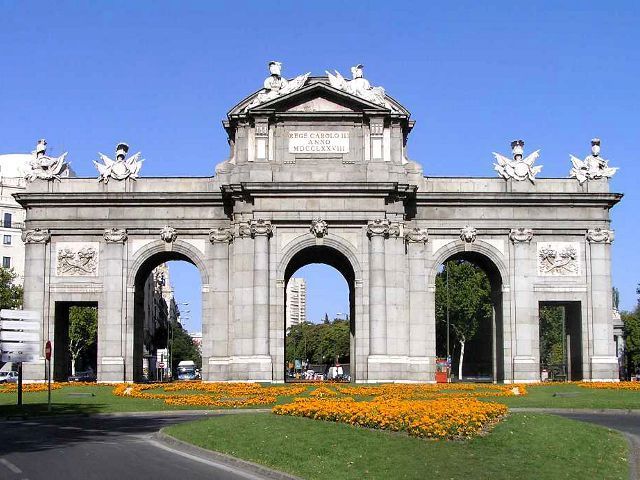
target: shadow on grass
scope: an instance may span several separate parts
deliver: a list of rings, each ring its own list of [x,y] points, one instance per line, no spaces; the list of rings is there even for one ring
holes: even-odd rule
[[[28,403],[21,406],[15,405],[4,405],[0,406],[0,419],[8,420],[17,419],[25,419],[33,417],[67,415],[88,415],[98,413],[104,411],[106,405],[102,404],[62,403],[52,403],[50,412],[49,413],[47,403]]]

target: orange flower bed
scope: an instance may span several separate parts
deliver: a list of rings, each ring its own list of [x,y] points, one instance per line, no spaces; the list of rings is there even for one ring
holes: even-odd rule
[[[524,385],[517,384],[507,385],[451,383],[449,384],[387,384],[376,386],[353,386],[347,385],[336,387],[338,392],[346,395],[365,396],[372,396],[377,398],[420,399],[438,398],[443,396],[476,398],[481,397],[497,397],[526,395],[527,391]]]
[[[48,391],[48,383],[23,383],[22,388],[23,392],[39,392]],[[0,393],[8,393],[17,392],[17,383],[6,383],[0,385]],[[58,383],[51,383],[51,390],[57,390],[63,387]]]
[[[409,435],[428,438],[443,439],[469,438],[479,434],[501,419],[508,411],[506,405],[484,402],[469,398],[462,399],[446,398],[431,400],[376,400],[368,402],[359,402],[344,398],[337,401],[332,399],[296,399],[293,403],[275,406],[272,411],[277,414],[297,416],[329,421],[340,422],[364,427],[397,431],[406,431]]]
[[[640,391],[640,382],[621,381],[619,382],[579,382],[579,385],[584,388],[594,389],[615,390],[623,390]]]

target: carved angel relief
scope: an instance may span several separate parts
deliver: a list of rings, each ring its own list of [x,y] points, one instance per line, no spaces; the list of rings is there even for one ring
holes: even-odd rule
[[[540,149],[523,158],[523,154],[524,140],[514,140],[511,144],[512,149],[513,161],[498,153],[493,152],[496,162],[493,167],[505,180],[514,179],[518,181],[529,180],[534,184],[535,176],[542,170],[542,165],[533,167],[533,164],[539,156]]]

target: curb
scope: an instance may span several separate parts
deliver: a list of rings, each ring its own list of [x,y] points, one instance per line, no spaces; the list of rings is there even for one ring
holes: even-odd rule
[[[218,452],[202,448],[178,439],[165,433],[164,428],[151,436],[152,439],[164,445],[169,449],[179,453],[191,455],[205,460],[223,465],[231,469],[245,472],[263,479],[276,480],[304,480],[300,477],[297,477],[286,473],[271,469],[267,467]]]
[[[528,412],[533,413],[548,413],[553,414],[572,413],[595,414],[615,414],[636,415],[640,415],[640,409],[596,409],[574,408],[546,408],[524,407],[509,408],[509,412],[520,413]]]

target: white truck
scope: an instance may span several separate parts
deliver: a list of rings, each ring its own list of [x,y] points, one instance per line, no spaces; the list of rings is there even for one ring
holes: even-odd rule
[[[177,376],[178,380],[194,380],[197,378],[196,373],[196,366],[194,361],[188,360],[180,361],[177,368]]]

